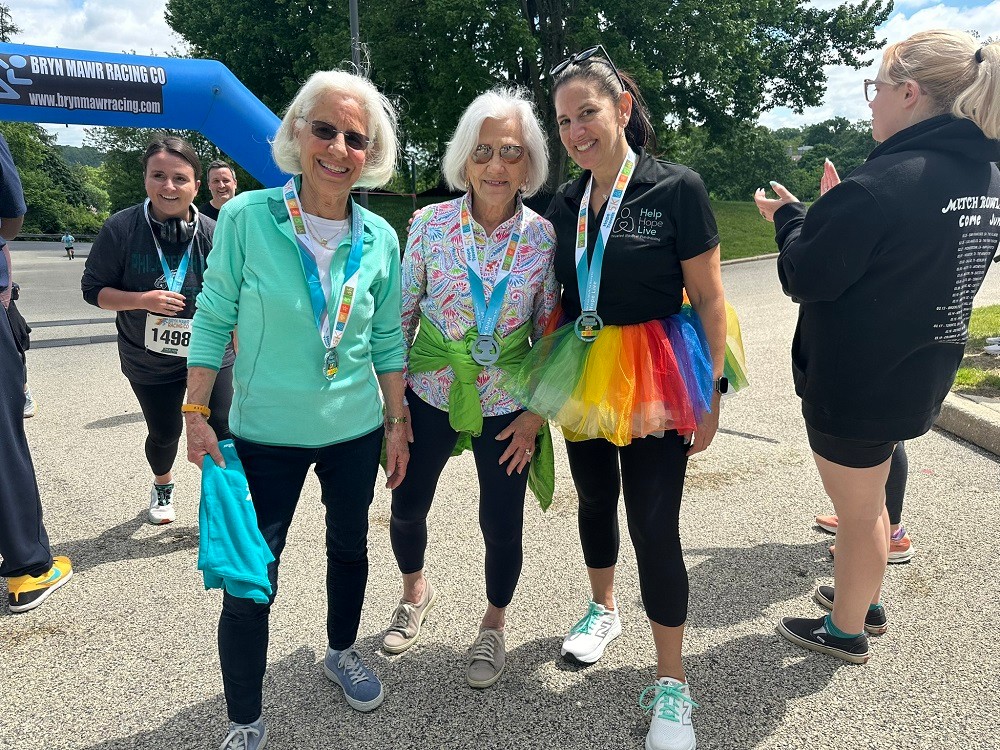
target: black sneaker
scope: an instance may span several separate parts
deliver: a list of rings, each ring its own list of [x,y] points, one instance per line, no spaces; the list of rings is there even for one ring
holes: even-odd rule
[[[880,606],[876,609],[867,611],[864,630],[871,635],[883,635],[887,630],[887,617],[885,608]],[[832,613],[834,604],[834,586],[824,586],[817,587],[813,597],[817,604]]]
[[[851,663],[864,664],[870,659],[867,635],[863,633],[857,637],[844,639],[836,637],[828,633],[825,626],[826,616],[818,618],[782,618],[776,629],[778,633],[789,641],[803,648],[837,657]]]

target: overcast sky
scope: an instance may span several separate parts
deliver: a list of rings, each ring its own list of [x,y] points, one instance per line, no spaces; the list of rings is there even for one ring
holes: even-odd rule
[[[170,30],[164,19],[165,0],[7,0],[15,21],[22,31],[13,41],[36,45],[115,52],[134,51],[139,54],[162,54],[171,49],[184,46],[182,40]],[[889,42],[898,41],[920,30],[932,28],[954,28],[977,31],[984,38],[991,37],[1000,38],[1000,0],[978,0],[939,2],[932,0],[897,0],[891,17],[879,31],[880,36]],[[861,80],[875,75],[877,53],[871,53],[871,67],[859,70],[838,66],[827,67],[828,90],[823,104],[799,114],[786,109],[779,109],[763,114],[761,123],[770,127],[794,126],[821,121],[836,116],[843,116],[853,120],[869,117],[869,113],[863,97]],[[63,144],[77,145],[81,144],[83,128],[58,126],[51,129]],[[837,0],[814,0],[818,6],[831,7],[839,4]]]

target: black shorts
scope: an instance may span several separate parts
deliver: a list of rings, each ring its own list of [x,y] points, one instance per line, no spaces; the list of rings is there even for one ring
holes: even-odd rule
[[[833,463],[850,468],[871,468],[881,464],[890,458],[898,441],[876,441],[849,439],[831,436],[814,429],[807,422],[806,427],[809,445],[816,454]]]

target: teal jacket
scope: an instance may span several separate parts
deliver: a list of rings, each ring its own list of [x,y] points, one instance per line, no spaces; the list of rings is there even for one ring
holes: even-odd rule
[[[268,576],[268,566],[274,558],[259,529],[245,474],[232,440],[225,440],[218,444],[226,465],[225,469],[218,467],[210,456],[205,456],[202,475],[202,492],[199,510],[199,544],[198,569],[203,572],[205,589],[223,588],[232,596],[251,599],[260,604],[269,604],[272,589]]]
[[[231,433],[249,441],[279,446],[318,447],[357,438],[379,428],[384,417],[377,375],[404,370],[404,342],[401,326],[400,252],[396,233],[384,219],[362,208],[364,240],[360,280],[354,308],[338,350],[341,366],[334,380],[328,382],[323,373],[325,349],[315,325],[308,290],[299,259],[299,252],[280,188],[246,192],[227,203],[218,220],[212,250],[194,317],[188,364],[218,370],[231,331],[238,325],[238,354],[234,368],[234,397],[230,415]],[[336,306],[350,248],[349,236],[339,244],[330,270],[335,296],[330,308]]]

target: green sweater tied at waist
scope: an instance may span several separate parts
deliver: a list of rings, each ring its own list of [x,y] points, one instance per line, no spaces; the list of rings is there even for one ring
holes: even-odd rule
[[[471,438],[482,434],[483,418],[482,406],[476,383],[484,367],[473,360],[470,351],[479,334],[473,326],[460,341],[448,340],[425,316],[421,316],[418,332],[409,353],[408,371],[412,373],[435,372],[450,366],[455,376],[449,393],[448,408],[450,427],[461,434],[452,456],[471,449]],[[528,485],[544,511],[551,505],[554,492],[554,452],[548,423],[544,422],[538,433],[535,452],[530,463]],[[527,321],[505,337],[493,336],[500,346],[500,354],[495,366],[506,372],[516,367],[523,361],[530,349],[528,340],[531,324]]]

